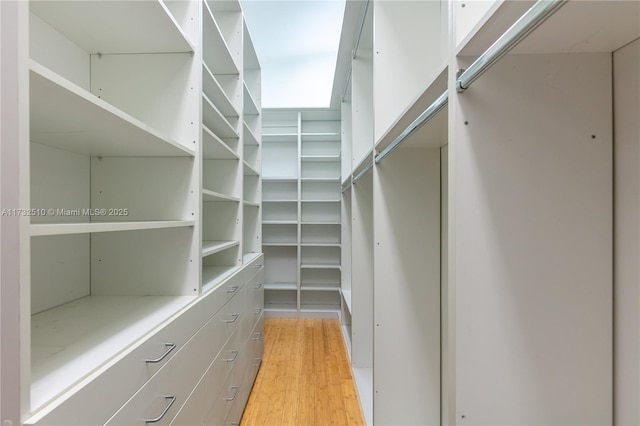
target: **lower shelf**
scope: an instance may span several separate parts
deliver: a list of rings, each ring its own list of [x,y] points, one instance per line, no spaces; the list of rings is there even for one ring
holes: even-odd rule
[[[89,296],[31,316],[31,408],[39,407],[73,385],[138,340],[166,321],[195,299],[195,296]]]

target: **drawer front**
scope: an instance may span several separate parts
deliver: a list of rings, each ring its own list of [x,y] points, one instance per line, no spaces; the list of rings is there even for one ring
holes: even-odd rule
[[[237,405],[241,398],[243,374],[242,368],[233,368],[230,375],[224,383],[221,390],[212,407],[207,413],[204,424],[206,425],[219,426],[226,425],[233,408]]]
[[[128,401],[106,424],[113,426],[122,426],[145,425],[153,420],[156,425],[168,425],[180,410],[198,383],[205,371],[208,363],[204,348],[206,347],[206,334],[200,329],[169,362]]]
[[[214,315],[233,297],[241,291],[246,280],[243,279],[242,269],[241,271],[230,278],[221,285],[204,295],[205,307],[207,319],[212,317]]]
[[[50,425],[85,426],[104,423],[161,368],[178,353],[185,343],[203,323],[204,307],[203,303],[197,303],[144,341],[137,347],[107,368],[36,423],[40,425]],[[145,360],[157,360],[157,362],[149,362]]]
[[[204,411],[205,399],[204,380],[201,380],[187,400],[175,418],[171,421],[171,425],[180,426],[202,425],[204,421]]]
[[[228,379],[235,366],[238,365],[241,358],[243,348],[241,344],[240,333],[236,331],[227,342],[222,350],[210,366],[204,377],[206,401],[205,408],[205,412],[209,411],[212,405],[223,389],[225,381]]]
[[[249,335],[263,311],[264,301],[264,291],[263,287],[264,281],[264,269],[262,266],[245,286],[246,299],[245,306],[246,316],[243,325],[243,334],[245,338],[249,338]]]

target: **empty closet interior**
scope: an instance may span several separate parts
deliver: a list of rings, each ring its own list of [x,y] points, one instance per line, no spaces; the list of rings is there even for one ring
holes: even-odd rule
[[[262,360],[265,317],[319,317],[339,320],[366,424],[623,425],[640,423],[640,251],[640,1],[517,0],[346,0],[330,108],[263,108],[261,61],[239,0],[67,1],[0,2],[2,26],[2,250],[1,420],[10,424],[238,424]]]

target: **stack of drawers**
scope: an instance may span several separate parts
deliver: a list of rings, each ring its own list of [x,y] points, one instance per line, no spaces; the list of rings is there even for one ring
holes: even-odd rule
[[[105,425],[114,426],[155,424],[162,425],[227,425],[238,424],[261,362],[263,347],[263,288],[264,278],[263,257],[259,256],[243,267],[220,286],[201,296],[191,305],[171,320],[159,327],[155,332],[69,391],[66,398],[46,413],[40,413],[31,424],[46,425]]]

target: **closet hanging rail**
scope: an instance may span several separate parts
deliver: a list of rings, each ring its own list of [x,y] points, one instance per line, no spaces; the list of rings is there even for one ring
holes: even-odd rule
[[[362,35],[365,23],[368,10],[369,4],[372,0],[366,0],[362,17],[359,28],[355,45],[352,54],[352,59],[356,59],[357,53]]]
[[[419,116],[389,145],[375,157],[375,163],[379,164],[386,156],[403,142],[414,132],[430,120],[442,109],[448,104],[448,92],[446,91],[441,95]]]
[[[465,70],[460,74],[456,82],[456,88],[458,92],[462,92],[468,88],[481,75],[547,19],[570,0],[539,0],[526,12],[495,42]]]
[[[353,177],[352,184],[356,184],[356,182],[360,180],[368,171],[372,169],[374,162],[372,159],[365,167],[364,169],[355,176]]]

